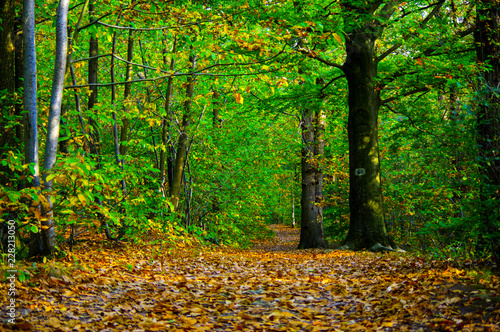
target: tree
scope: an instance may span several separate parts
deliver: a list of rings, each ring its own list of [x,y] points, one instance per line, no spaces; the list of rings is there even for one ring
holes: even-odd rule
[[[23,4],[23,34],[24,56],[24,106],[25,114],[24,118],[25,134],[25,163],[30,165],[31,177],[31,186],[37,189],[40,189],[40,182],[38,146],[37,105],[37,81],[36,58],[35,35],[35,5],[33,0],[25,0]],[[39,234],[32,233],[30,247],[30,257],[38,254],[41,250],[39,238]],[[38,221],[41,217],[39,200],[32,210]]]
[[[4,155],[4,147],[8,146],[12,147],[16,145],[13,141],[15,137],[13,128],[11,125],[13,121],[12,117],[14,113],[15,69],[14,71],[15,61],[15,51],[14,42],[15,38],[14,33],[15,5],[13,0],[1,0],[0,5],[0,77],[3,77],[0,81],[0,107],[1,111],[0,118],[0,130],[2,133],[0,137],[0,156]]]
[[[169,193],[172,198],[172,203],[175,210],[177,210],[179,202],[181,190],[181,183],[186,162],[188,150],[188,131],[191,123],[193,98],[195,81],[195,77],[191,75],[187,77],[186,98],[183,104],[183,111],[182,122],[178,139],[177,145],[175,162],[173,166],[173,173],[172,182]],[[191,71],[196,68],[196,55],[192,52],[189,57]]]
[[[372,248],[376,243],[388,248],[394,246],[387,232],[384,216],[380,169],[380,156],[378,144],[378,120],[380,104],[380,89],[376,86],[377,66],[378,62],[376,52],[375,41],[380,38],[384,28],[380,22],[386,21],[395,11],[395,4],[390,2],[385,5],[376,16],[375,13],[382,2],[377,2],[371,5],[344,3],[346,10],[370,17],[365,21],[348,23],[345,45],[347,56],[344,64],[341,68],[345,73],[349,89],[348,103],[349,111],[348,126],[349,148],[349,169],[350,187],[349,202],[351,214],[349,232],[343,246],[352,249]]]
[[[30,255],[48,255],[54,250],[57,244],[53,208],[53,203],[51,197],[53,189],[53,177],[51,177],[51,171],[55,164],[57,153],[60,120],[64,81],[66,70],[66,64],[68,49],[67,18],[69,9],[69,0],[61,0],[57,9],[56,30],[56,47],[55,64],[52,83],[52,87],[45,148],[45,153],[42,176],[43,182],[44,199],[46,203],[42,205],[42,212],[41,227],[31,248]],[[25,29],[25,33],[31,33]],[[36,102],[36,93],[34,97]]]
[[[378,70],[379,64],[403,46],[405,41],[411,37],[413,33],[397,32],[403,18],[412,13],[423,11],[428,13],[414,24],[413,29],[423,29],[427,24],[439,11],[445,2],[441,1],[421,9],[416,5],[412,5],[409,13],[403,12],[400,18],[392,18],[398,7],[396,1],[342,1],[337,8],[331,3],[325,7],[317,6],[309,10],[309,21],[295,25],[291,24],[290,29],[296,29],[306,42],[296,49],[309,58],[314,59],[334,69],[342,71],[343,75],[334,77],[326,86],[343,77],[347,79],[348,91],[348,125],[350,194],[349,192],[350,220],[349,232],[344,242],[343,248],[357,250],[365,248],[384,248],[391,251],[397,246],[388,234],[384,214],[380,165],[378,122],[380,107],[388,101],[381,98],[381,93],[391,79],[382,82]],[[326,44],[323,40],[332,38],[344,44],[345,60],[342,65],[330,60],[332,53],[330,43]],[[380,54],[378,50],[383,38],[386,44],[391,35],[403,35],[394,39],[394,43]],[[394,78],[406,75],[404,71],[390,73]],[[407,95],[428,89],[419,87],[412,91],[408,91]],[[330,21],[325,21],[323,17],[336,17]],[[424,49],[415,52],[425,54]],[[338,34],[343,31],[343,38]],[[315,29],[320,32],[314,35]]]
[[[479,106],[477,112],[477,141],[479,153],[480,167],[482,175],[481,196],[481,227],[485,240],[481,241],[481,250],[490,251],[498,264],[500,260],[500,211],[499,207],[500,197],[500,99],[499,95],[500,77],[500,10],[494,1],[481,1],[477,1],[477,28],[474,34],[476,48],[477,60],[481,67],[479,96]]]
[[[324,136],[326,117],[323,111],[319,109],[315,112],[308,109],[303,114],[301,126],[302,128],[302,149],[301,170],[302,180],[301,203],[301,230],[300,241],[298,247],[299,249],[316,248],[321,248],[327,246],[324,239],[323,218],[323,175],[321,162],[324,152]]]

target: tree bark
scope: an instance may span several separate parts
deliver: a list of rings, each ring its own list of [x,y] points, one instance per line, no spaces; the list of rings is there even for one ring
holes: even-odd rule
[[[482,65],[487,64],[489,68],[482,71],[480,76],[479,105],[477,112],[477,141],[479,152],[480,168],[483,176],[481,188],[481,203],[480,226],[483,238],[479,242],[479,250],[491,252],[496,262],[500,264],[500,223],[500,210],[499,206],[500,196],[500,99],[497,91],[500,84],[500,9],[494,1],[482,1],[477,2],[477,29],[474,34],[476,45],[477,60]]]
[[[377,60],[375,48],[375,42],[382,32],[382,28],[373,22],[365,22],[362,27],[352,29],[346,39],[346,60],[342,68],[346,76],[349,91],[348,100],[349,113],[348,119],[349,165],[350,187],[349,201],[350,211],[350,223],[348,235],[344,241],[343,248],[357,250],[373,247],[378,244],[389,249],[394,249],[394,244],[388,234],[384,217],[384,210],[381,186],[380,161],[378,142],[378,116],[380,104],[379,88],[375,84],[375,79],[377,75]],[[371,7],[372,13],[377,7]],[[392,12],[390,6],[387,11]]]
[[[42,175],[44,194],[49,206],[43,206],[44,218],[41,223],[42,227],[40,240],[41,240],[42,255],[50,255],[57,245],[53,212],[53,204],[51,199],[51,195],[53,188],[53,180],[48,178],[56,161],[58,143],[64,81],[66,70],[66,64],[68,49],[67,19],[70,0],[60,0],[57,11],[56,28],[56,47],[55,64],[53,76],[49,114],[45,150],[45,155]]]
[[[302,181],[301,204],[301,231],[298,249],[317,248],[321,248],[326,246],[324,239],[322,203],[322,191],[323,175],[319,168],[319,159],[324,149],[324,137],[325,121],[324,114],[320,111],[318,111],[315,118],[313,110],[308,109],[303,113],[302,124],[302,138],[303,142],[301,166]]]
[[[99,43],[97,38],[94,34],[90,36],[89,45],[89,56],[90,58],[88,66],[88,84],[98,83],[98,60],[97,56],[99,52]],[[90,152],[98,161],[97,168],[100,169],[100,165],[101,143],[99,125],[97,121],[91,116],[89,117],[90,137]],[[90,112],[93,110],[98,98],[98,86],[92,86],[89,88],[91,92],[88,101],[88,109]],[[93,1],[89,3],[89,12],[91,22],[94,18],[94,3]],[[95,114],[96,118],[99,115]]]
[[[163,192],[165,192],[167,183],[171,188],[172,182],[173,157],[172,154],[171,144],[169,141],[170,119],[172,108],[173,78],[171,75],[168,79],[166,91],[165,110],[165,114],[162,120],[162,145],[160,155],[160,174]],[[172,50],[172,56],[170,60],[170,71],[173,72],[175,68],[176,38],[174,42]],[[164,60],[165,64],[167,63],[166,57]]]
[[[35,30],[35,5],[34,0],[24,0],[23,5],[23,27],[24,61],[24,107],[25,113],[24,117],[25,133],[25,163],[33,165],[30,168],[32,179],[31,186],[35,188],[40,188],[38,149],[37,120],[37,88],[36,65]],[[41,248],[40,233],[32,233],[29,248],[29,256],[35,256],[41,252]],[[35,217],[40,216],[40,205],[32,207]]]
[[[128,149],[128,136],[130,129],[130,122],[128,118],[130,109],[133,102],[130,96],[132,83],[126,83],[124,91],[124,104],[125,106],[124,115],[122,118],[122,123],[120,137],[120,147],[121,163],[124,164],[124,157],[127,153]],[[128,42],[127,53],[127,61],[125,73],[125,82],[130,81],[132,77],[132,66],[130,63],[133,59],[133,50],[134,46],[133,31],[129,30]]]
[[[23,3],[23,22],[24,66],[24,108],[26,112],[24,117],[25,127],[25,164],[33,164],[32,173],[33,179],[31,183],[32,187],[40,187],[39,171],[38,148],[37,121],[37,76],[36,59],[35,36],[35,7],[34,0],[25,0]]]
[[[170,188],[170,194],[174,208],[174,210],[177,210],[180,196],[182,176],[184,170],[185,160],[187,156],[188,128],[191,121],[192,101],[194,90],[195,76],[189,76],[188,79],[186,91],[186,99],[184,103],[184,112],[177,145],[176,156],[173,172],[173,177],[172,184]],[[192,63],[191,68],[193,70],[195,69],[196,59],[196,55],[191,55],[190,59]]]
[[[14,43],[15,45],[15,90],[18,91],[24,86],[23,76],[24,78],[24,64],[23,41],[23,36],[22,29],[23,21],[21,16],[20,18],[16,17],[16,34]],[[16,136],[19,142],[23,142],[24,140],[23,127],[22,123],[16,127]],[[22,103],[18,102],[15,106],[15,114],[20,118],[22,117],[22,113],[23,107]]]
[[[212,110],[213,116],[212,120],[213,128],[214,129],[216,130],[221,128],[222,126],[222,119],[221,119],[219,110],[221,106],[221,104],[219,100],[218,101],[219,95],[219,94],[217,90],[215,90],[213,96],[214,99],[213,104]]]
[[[5,153],[9,150],[15,150],[17,143],[15,139],[16,137],[14,129],[10,126],[13,121],[12,116],[16,114],[14,105],[15,103],[15,61],[14,32],[15,34],[14,23],[15,13],[13,0],[0,0],[0,93],[0,158],[3,159]],[[8,176],[4,178],[4,173],[8,174],[9,170],[8,167],[0,166],[0,183],[7,183]]]

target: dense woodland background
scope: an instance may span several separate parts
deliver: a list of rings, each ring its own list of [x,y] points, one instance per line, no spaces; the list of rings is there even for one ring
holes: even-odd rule
[[[300,247],[343,246],[353,249],[372,248],[378,241],[384,249],[403,249],[442,257],[499,259],[500,211],[499,29],[498,3],[494,1],[188,1],[124,1],[106,0],[73,2],[1,0],[0,58],[1,130],[0,202],[3,245],[7,238],[7,220],[16,221],[17,253],[23,257],[50,253],[96,232],[115,240],[188,232],[197,237],[235,246],[249,246],[253,240],[270,235],[267,225],[274,222],[306,226],[316,231],[302,234]],[[374,229],[390,236],[387,241],[368,238]]]

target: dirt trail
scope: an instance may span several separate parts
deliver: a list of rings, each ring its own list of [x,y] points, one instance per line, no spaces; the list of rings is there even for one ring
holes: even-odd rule
[[[253,248],[254,250],[275,251],[281,251],[286,252],[291,251],[296,249],[299,243],[300,237],[300,228],[292,228],[288,226],[280,224],[274,224],[269,227],[275,232],[276,236],[272,241],[256,243]]]
[[[48,263],[41,271],[22,284],[16,284],[18,293],[16,300],[17,325],[0,324],[0,331],[10,331],[14,328],[31,331],[85,332],[90,331],[294,331],[500,331],[500,283],[498,277],[476,274],[450,267],[445,263],[397,253],[381,254],[324,250],[295,250],[298,244],[299,230],[273,224],[272,228],[277,234],[275,241],[257,244],[253,250],[239,250],[222,247],[164,247],[149,245],[116,247],[103,243],[77,248],[73,255],[66,260]],[[8,303],[8,283],[0,283],[0,304]],[[5,321],[8,314],[3,304],[0,310],[0,318]],[[56,275],[50,273],[49,263],[61,272]]]

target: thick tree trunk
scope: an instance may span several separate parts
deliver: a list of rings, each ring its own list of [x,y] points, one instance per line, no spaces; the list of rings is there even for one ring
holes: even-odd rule
[[[350,204],[350,225],[348,234],[343,247],[355,250],[371,248],[375,245],[391,248],[394,244],[388,235],[384,218],[384,210],[382,197],[378,137],[378,116],[380,104],[379,92],[375,84],[375,80],[377,73],[377,65],[375,53],[375,46],[376,34],[370,34],[367,28],[357,30],[350,35],[346,42],[347,57],[343,69],[346,75],[349,89],[348,104],[349,109],[348,126],[349,156],[350,188],[349,200]]]
[[[479,250],[491,251],[498,264],[500,261],[500,223],[500,209],[499,205],[500,197],[500,101],[497,90],[500,85],[500,8],[493,1],[479,1],[477,5],[477,29],[474,35],[476,46],[477,59],[480,64],[488,64],[489,70],[484,70],[481,74],[481,78],[479,94],[479,105],[477,113],[477,129],[478,135],[477,142],[479,150],[479,158],[483,177],[481,191],[482,210],[481,215],[481,230],[485,239],[479,241]]]
[[[298,249],[317,248],[325,247],[323,226],[322,203],[322,188],[323,176],[318,163],[324,148],[324,141],[323,137],[324,127],[324,117],[322,112],[318,112],[315,121],[314,112],[310,110],[306,110],[302,119],[302,137],[303,143],[301,167],[302,181],[301,208],[301,231]]]

